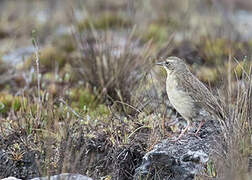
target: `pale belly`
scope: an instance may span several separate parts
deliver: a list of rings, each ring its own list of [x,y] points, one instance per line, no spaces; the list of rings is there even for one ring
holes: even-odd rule
[[[175,80],[170,78],[168,79],[167,77],[166,88],[166,92],[167,90],[168,97],[171,103],[179,114],[185,119],[190,121],[194,114],[194,105],[193,100],[189,95],[189,94],[177,88],[177,84]]]

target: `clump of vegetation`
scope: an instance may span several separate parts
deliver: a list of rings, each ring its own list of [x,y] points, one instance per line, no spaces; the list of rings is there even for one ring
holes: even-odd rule
[[[7,92],[4,92],[4,91],[0,93],[0,114],[4,116],[6,116],[9,111],[11,110],[15,112],[16,112],[20,109],[21,105],[21,97],[16,96],[16,97],[12,95]]]
[[[95,117],[107,115],[109,114],[109,111],[106,105],[99,103],[99,101],[95,95],[95,92],[92,93],[88,88],[83,88],[79,87],[81,88],[71,88],[69,92],[69,98],[71,103],[71,107],[75,109],[78,112],[86,113],[92,116],[93,117]]]
[[[57,39],[54,39],[52,43],[53,45],[51,46],[56,47],[57,47],[57,50],[60,50],[65,53],[71,53],[76,50],[75,44],[72,36],[70,35],[60,35],[62,36],[55,38]]]
[[[85,20],[77,25],[79,31],[94,29],[99,30],[113,29],[120,28],[126,28],[131,26],[132,24],[130,20],[125,18],[124,16],[121,16],[117,14],[105,13],[106,14],[102,14],[95,18],[91,17],[86,18]]]
[[[226,159],[222,162],[219,158],[217,164],[221,167],[219,170],[219,176],[230,177],[235,177],[235,179],[246,179],[249,175],[247,170],[249,163],[249,157],[252,154],[251,149],[251,142],[252,128],[251,124],[252,110],[252,82],[251,78],[252,72],[252,66],[248,66],[249,71],[248,73],[243,70],[242,75],[243,73],[242,80],[237,79],[234,83],[229,81],[226,88],[225,87],[226,92],[222,98],[226,97],[225,98],[227,106],[226,108],[229,110],[229,117],[226,122],[226,127],[222,129],[225,131],[222,133],[226,134],[225,139],[226,148],[224,151],[223,158]],[[240,84],[240,80],[242,84]],[[233,84],[237,84],[234,86]]]
[[[235,67],[234,68],[234,72],[233,76],[235,76],[237,78],[242,79],[244,75],[249,75],[250,68],[252,64],[251,62],[250,62],[245,58],[243,61],[239,62],[237,62]]]
[[[228,55],[230,52],[230,48],[232,48],[228,45],[230,45],[227,40],[221,38],[215,39],[207,38],[203,38],[202,37],[200,45],[201,44],[200,48],[202,49],[201,51],[207,64],[212,65],[219,64],[223,63],[222,60],[228,57]]]
[[[202,37],[198,45],[199,50],[202,57],[205,61],[206,65],[214,66],[218,65],[219,66],[224,64],[228,59],[230,54],[237,58],[242,58],[246,55],[248,51],[248,46],[241,42],[234,42],[230,40],[223,38],[222,38]]]
[[[126,103],[130,104],[132,99],[131,96],[138,84],[144,77],[151,67],[151,63],[148,58],[151,53],[151,47],[148,43],[141,48],[137,46],[137,42],[131,36],[127,37],[121,36],[123,37],[113,35],[108,32],[96,36],[92,35],[91,37],[81,39],[82,44],[80,48],[82,56],[78,61],[71,61],[72,65],[76,68],[78,74],[85,82],[89,83],[92,88],[97,90],[98,94],[98,99],[103,100],[107,100],[111,102],[118,101],[122,103]]]
[[[218,81],[225,75],[230,76],[223,80],[220,88],[221,100],[225,101],[230,117],[223,128],[224,142],[220,142],[222,146],[219,159],[213,156],[206,166],[208,176],[216,178],[230,178],[241,179],[249,176],[247,171],[251,152],[251,138],[252,96],[251,65],[250,58],[242,62],[244,54],[250,57],[252,48],[252,42],[240,42],[238,38],[232,41],[222,37],[214,38],[210,36],[205,36],[198,42],[193,42],[202,35],[190,27],[195,23],[193,17],[199,9],[204,10],[210,6],[204,6],[187,4],[182,0],[169,2],[161,0],[153,2],[139,1],[116,1],[112,0],[110,4],[92,1],[93,9],[87,10],[96,11],[96,15],[88,17],[77,25],[78,32],[71,35],[61,35],[54,38],[41,37],[41,48],[39,54],[38,73],[34,62],[35,58],[31,57],[25,61],[23,68],[18,68],[14,78],[9,73],[10,67],[0,60],[0,138],[0,179],[11,176],[23,179],[29,179],[40,176],[48,176],[65,172],[73,172],[87,175],[95,179],[133,179],[135,170],[141,163],[143,155],[162,139],[167,138],[165,134],[169,131],[168,118],[173,112],[169,105],[165,91],[165,70],[158,68],[160,74],[155,74],[155,69],[152,65],[155,56],[159,56],[173,54],[184,58],[193,67],[194,62],[200,66],[194,69],[196,74],[205,84],[211,83],[213,90]],[[71,25],[65,17],[66,12],[59,13],[64,7],[53,8],[54,2],[50,0],[51,13],[44,15],[29,7],[26,15],[19,16],[17,7],[10,13],[2,12],[1,20],[11,22],[10,29],[14,32],[9,32],[0,27],[0,35],[1,45],[5,43],[6,37],[13,39],[12,34],[15,38],[15,47],[22,47],[26,45],[23,40],[30,41],[30,30],[35,24],[29,18],[43,20],[43,26],[38,25],[38,32],[47,32],[41,36],[51,34],[51,27],[60,24],[64,21],[67,28]],[[128,35],[124,35],[135,24],[139,27],[144,27],[141,34],[134,31]],[[178,40],[187,41],[172,52],[168,51],[179,44]],[[159,52],[156,52],[161,44],[169,44]],[[234,56],[238,62],[226,62]],[[175,36],[168,38],[170,31],[176,32]],[[22,17],[22,26],[16,21]],[[39,14],[35,18],[28,13]],[[198,30],[201,25],[196,22]],[[10,9],[2,8],[4,12]],[[232,64],[230,70],[227,64]],[[209,15],[206,9],[205,16]],[[11,3],[21,3],[26,1]],[[41,77],[39,82],[37,77]]]
[[[57,47],[48,46],[44,48],[39,52],[40,58],[40,62],[41,72],[48,72],[56,69],[56,68],[60,69],[64,67],[64,66],[68,60],[69,56],[68,56],[67,52],[62,50]],[[29,68],[34,61],[35,57],[31,56],[33,57],[28,58],[25,63],[24,68]]]
[[[206,67],[201,67],[197,72],[197,74],[196,74],[199,79],[203,82],[206,83],[210,83],[212,85],[216,84],[218,81],[220,77],[219,78],[218,72],[216,68]]]
[[[168,34],[166,26],[165,26],[161,24],[157,24],[153,23],[149,25],[145,31],[143,37],[144,40],[147,41],[152,39],[155,42],[161,43],[165,42],[168,38]]]

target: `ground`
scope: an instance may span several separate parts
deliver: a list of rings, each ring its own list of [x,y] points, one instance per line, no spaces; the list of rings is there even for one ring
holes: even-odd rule
[[[190,69],[212,92],[222,104],[230,117],[223,125],[219,125],[220,131],[213,130],[225,136],[216,142],[222,146],[207,147],[208,162],[204,162],[199,173],[193,174],[192,178],[223,178],[246,179],[251,171],[251,145],[252,91],[251,70],[252,34],[251,27],[252,5],[245,0],[222,1],[200,0],[187,1],[141,0],[137,1],[109,0],[104,1],[30,0],[9,1],[4,0],[0,2],[0,178],[12,176],[24,179],[66,173],[79,173],[93,178],[118,179],[133,179],[140,168],[144,166],[145,158],[163,142],[177,136],[184,126],[183,120],[169,102],[165,89],[165,71],[154,65],[161,57],[176,56],[185,59]],[[174,127],[168,123],[175,119],[181,119]],[[193,138],[187,133],[181,141]],[[153,178],[163,173],[152,171]],[[193,124],[192,131],[196,129],[197,124]]]

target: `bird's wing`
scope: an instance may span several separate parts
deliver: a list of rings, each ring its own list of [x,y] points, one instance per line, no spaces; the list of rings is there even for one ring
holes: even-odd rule
[[[207,111],[212,114],[216,115],[219,117],[223,118],[223,113],[224,113],[223,109],[220,104],[219,104],[217,99],[201,81],[197,78],[188,70],[186,73],[181,73],[176,77],[179,79],[178,82],[178,87],[184,88],[182,89],[187,92],[188,92],[196,104],[197,104],[201,107],[202,107]]]

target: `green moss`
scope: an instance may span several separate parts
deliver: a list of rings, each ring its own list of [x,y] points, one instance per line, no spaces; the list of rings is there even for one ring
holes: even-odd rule
[[[72,36],[68,35],[63,35],[59,37],[52,42],[53,46],[57,47],[58,49],[67,53],[71,53],[72,52],[76,49],[75,46],[74,41]]]
[[[249,40],[248,43],[249,49],[252,50],[252,40]]]
[[[90,93],[88,89],[76,88],[72,88],[70,91],[69,95],[70,99],[72,102],[72,107],[79,107],[77,108],[83,109],[84,107],[88,107],[92,109],[96,106],[96,103],[94,103],[95,99],[95,96],[91,93]]]
[[[92,29],[90,28],[99,29],[104,29],[113,28],[111,29],[120,28],[125,28],[131,26],[131,21],[122,16],[109,13],[104,13],[106,14],[103,14],[97,18],[94,18],[90,17],[82,22],[80,22],[77,26],[80,31],[82,31],[86,29]]]
[[[219,79],[218,72],[216,68],[202,67],[197,71],[197,76],[202,82],[207,83],[215,84],[218,80]]]
[[[171,16],[162,16],[160,17],[156,20],[153,22],[156,24],[162,25],[162,26],[166,25],[168,27],[172,29],[177,29],[179,25],[179,23],[176,19]]]
[[[241,55],[246,54],[248,53],[244,43],[240,42],[234,42],[227,39],[221,38],[212,39],[208,37],[203,37],[205,38],[202,38],[200,43],[198,47],[199,47],[201,53],[207,65],[223,65],[230,55]],[[248,47],[250,46],[248,42]]]
[[[42,68],[48,69],[52,69],[57,66],[55,65],[58,64],[59,68],[62,68],[66,62],[67,58],[65,52],[61,51],[56,48],[52,47],[48,47],[46,48],[45,48],[41,51],[39,59],[40,59],[40,64]]]
[[[0,92],[0,113],[4,115],[5,115],[9,112],[10,112],[11,108],[14,112],[16,112],[20,109],[21,105],[21,98],[17,96],[14,96],[6,92],[2,92],[1,94]]]
[[[164,25],[156,24],[150,24],[147,29],[143,36],[144,41],[147,41],[151,39],[156,42],[163,42],[167,40],[168,36],[166,28]]]
[[[110,113],[107,107],[108,106],[106,106],[103,104],[99,104],[95,109],[89,112],[89,115],[90,113],[91,117],[104,116],[109,114]]]
[[[69,95],[71,103],[71,107],[75,109],[76,111],[81,112],[87,113],[92,116],[95,117],[105,115],[109,113],[108,109],[104,104],[100,104],[97,100],[96,96],[87,88],[74,88],[70,90]]]
[[[50,46],[40,50],[39,55],[39,61],[40,69],[44,72],[52,71],[53,70],[58,66],[59,70],[64,67],[65,63],[66,65],[67,59],[68,57],[66,52],[54,47]],[[30,66],[35,65],[35,56],[33,55],[26,60],[24,64],[20,69],[26,70],[24,69],[29,69]]]
[[[227,41],[224,39],[219,38],[215,39],[213,39],[205,38],[201,43],[200,47],[205,57],[206,63],[210,65],[219,64],[220,64],[224,55],[228,56],[229,51],[227,48],[228,46]]]

